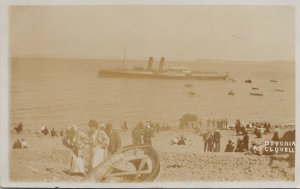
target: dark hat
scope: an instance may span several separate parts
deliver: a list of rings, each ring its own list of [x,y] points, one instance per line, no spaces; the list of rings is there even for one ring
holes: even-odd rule
[[[98,124],[96,120],[91,119],[88,124],[91,128],[92,127],[98,128]]]

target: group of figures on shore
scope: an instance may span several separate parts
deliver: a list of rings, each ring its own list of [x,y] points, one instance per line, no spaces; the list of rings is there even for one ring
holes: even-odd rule
[[[93,180],[93,170],[99,165],[107,158],[111,156],[120,150],[122,146],[122,141],[118,131],[114,129],[112,123],[108,123],[104,124],[102,121],[99,125],[96,120],[90,120],[88,123],[88,130],[87,134],[79,130],[76,125],[72,125],[65,129],[61,129],[59,136],[53,127],[50,132],[47,127],[42,127],[39,132],[41,135],[36,136],[50,136],[55,138],[60,136],[62,139],[62,144],[70,150],[71,154],[71,165],[68,174],[73,175],[83,176],[87,175]],[[132,144],[135,145],[152,145],[152,141],[151,138],[154,137],[154,132],[167,127],[160,127],[159,123],[155,124],[150,121],[147,121],[146,124],[140,122],[133,128],[132,133]],[[14,149],[21,149],[28,148],[28,144],[25,139],[18,139],[13,146]],[[22,129],[16,129],[17,135],[21,134],[23,129],[23,124],[24,123],[20,122],[17,128],[22,128]],[[121,128],[127,127],[126,120]]]
[[[148,124],[149,124],[152,131],[156,133],[160,132],[161,131],[166,131],[171,129],[169,125],[165,123],[164,124],[160,124],[160,122],[156,122],[156,123],[152,121],[146,121],[146,125]],[[126,132],[128,129],[128,124],[126,120],[125,120],[123,125],[120,126],[122,127],[120,127],[122,131]],[[135,129],[137,127],[144,127],[145,125],[145,124],[140,121],[139,121],[137,125],[133,128]]]
[[[197,133],[201,132],[201,129],[206,128],[216,128],[220,130],[223,129],[227,129],[228,123],[228,119],[226,118],[208,118],[206,122],[206,125],[203,123],[201,118],[198,119],[197,115],[191,114],[184,114],[179,121],[179,129],[189,129],[191,128]]]
[[[77,126],[75,125],[70,126],[65,132],[65,135],[62,140],[63,145],[70,149],[71,153],[72,161],[70,169],[70,174],[75,174],[84,176],[87,173],[92,173],[93,169],[99,165],[103,160],[112,155],[121,149],[121,139],[118,133],[113,128],[112,124],[108,123],[107,124],[101,123],[100,126],[96,120],[90,120],[88,124],[89,129],[87,135],[83,132],[78,130]],[[88,174],[92,177],[94,175]]]
[[[72,175],[78,175],[82,176],[89,175],[91,178],[93,170],[107,158],[120,151],[122,147],[122,141],[118,131],[114,129],[112,123],[105,123],[101,122],[100,124],[95,120],[90,120],[88,123],[88,130],[87,134],[79,130],[76,125],[69,126],[67,129],[60,129],[59,136],[53,127],[50,131],[46,127],[42,127],[41,130],[42,135],[54,137],[62,137],[62,144],[70,150],[71,154],[71,164],[69,173]],[[271,124],[266,122],[257,122],[244,125],[238,120],[235,123],[234,128],[237,136],[239,136],[235,146],[234,140],[229,140],[226,146],[225,152],[245,152],[248,154],[259,154],[257,148],[258,144],[254,141],[250,142],[251,146],[249,148],[249,138],[248,134],[250,130],[257,138],[261,138],[263,133],[264,134],[274,133],[272,139],[274,141],[279,141],[278,128],[272,129]],[[170,126],[166,124],[161,125],[157,122],[146,121],[145,123],[139,121],[135,127],[131,128],[132,145],[152,145],[152,138],[160,131],[171,130]],[[205,132],[201,132],[204,144],[204,152],[220,152],[221,140],[221,133],[220,128],[227,128],[228,123],[227,119],[208,119],[207,122],[206,128],[210,128]],[[192,129],[199,131],[196,129],[203,131],[202,120],[190,114],[184,116],[180,119],[179,126],[181,128],[189,128],[185,125],[191,125]],[[170,141],[170,144],[186,145],[187,138],[182,135]],[[28,144],[24,139],[17,141],[12,148],[28,148]],[[21,121],[15,129],[18,135],[23,131],[23,124]],[[129,129],[126,121],[124,123],[121,127],[121,130],[126,131]],[[195,123],[196,119],[199,124],[190,124],[190,122]]]
[[[250,123],[245,126],[241,124],[241,123],[238,119],[235,124],[236,137],[237,136],[239,136],[237,140],[237,144],[235,146],[235,143],[231,140],[229,140],[227,146],[226,144],[225,152],[248,152],[248,154],[257,154],[259,153],[258,148],[257,148],[259,144],[255,143],[257,142],[252,140],[250,148],[249,145],[249,141],[248,130],[250,129],[255,136],[256,134],[256,138],[261,138],[263,133],[264,134],[270,134],[271,132],[271,124],[266,122],[259,123],[259,122],[254,123]],[[213,130],[215,131],[209,131],[203,134],[202,135],[204,142],[204,152],[219,152],[220,150],[220,138],[221,136],[219,130],[215,129]],[[274,141],[279,141],[278,126],[275,126],[275,128],[273,131],[273,136],[271,140]]]

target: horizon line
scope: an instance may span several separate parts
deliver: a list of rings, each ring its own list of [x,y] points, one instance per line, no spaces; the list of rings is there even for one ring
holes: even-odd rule
[[[190,62],[205,61],[203,60],[210,61],[221,61],[230,62],[228,61],[235,62],[288,62],[295,63],[295,60],[278,59],[268,60],[247,60],[227,59],[221,59],[215,58],[217,59],[211,58],[200,58],[192,60],[179,60],[169,59],[169,60],[164,56],[159,56],[158,58],[157,56],[157,61],[159,61],[161,57],[165,57],[167,61],[178,62]],[[77,57],[52,57],[34,56],[9,56],[8,59],[56,59],[75,60],[112,60],[110,61],[117,60],[124,60],[121,58],[97,58]],[[128,59],[126,60],[135,61],[148,61],[149,57],[151,57],[152,56],[148,56],[148,58],[142,59]]]

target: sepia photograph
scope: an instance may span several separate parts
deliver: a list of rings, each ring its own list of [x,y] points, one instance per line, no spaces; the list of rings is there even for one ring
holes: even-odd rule
[[[23,183],[42,183],[55,184],[72,183],[74,187],[86,183],[96,186],[132,184],[142,187],[149,185],[163,187],[165,183],[187,183],[196,183],[188,186],[202,187],[198,183],[228,183],[281,182],[296,186],[296,83],[296,4],[183,4],[120,3],[102,4],[55,4],[14,4],[7,6],[7,36],[1,34],[1,39],[7,43],[7,49],[1,52],[1,66],[7,64],[7,81],[0,79],[7,84],[7,123],[1,122],[2,135],[8,136],[1,144],[7,146],[7,179],[11,186]],[[248,184],[240,187],[252,187]]]

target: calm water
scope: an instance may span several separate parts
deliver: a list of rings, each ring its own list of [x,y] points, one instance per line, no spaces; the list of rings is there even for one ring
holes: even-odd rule
[[[294,64],[211,64],[187,63],[188,67],[195,70],[218,71],[228,71],[237,82],[225,81],[199,81],[130,79],[110,78],[101,78],[97,77],[97,71],[104,67],[119,67],[122,62],[112,61],[97,61],[30,59],[16,59],[11,61],[10,106],[10,125],[15,127],[20,120],[24,123],[25,128],[38,129],[44,125],[50,128],[62,128],[74,123],[84,128],[89,119],[113,123],[117,128],[125,119],[131,127],[139,120],[145,121],[150,120],[164,122],[174,126],[178,126],[178,119],[185,113],[194,113],[203,119],[212,118],[228,118],[231,124],[238,118],[245,122],[265,120],[275,123],[295,122],[295,81]],[[253,87],[257,87],[265,95],[262,97],[249,95]],[[244,80],[249,78],[253,80],[253,84],[245,84]],[[195,91],[196,97],[187,96],[189,91]],[[237,94],[233,96],[227,95],[229,90],[233,90]],[[184,87],[186,83],[191,83],[195,86],[191,88]],[[270,79],[278,80],[278,83],[271,83]],[[274,90],[283,88],[284,92],[278,92]],[[146,61],[139,64],[145,66]]]

